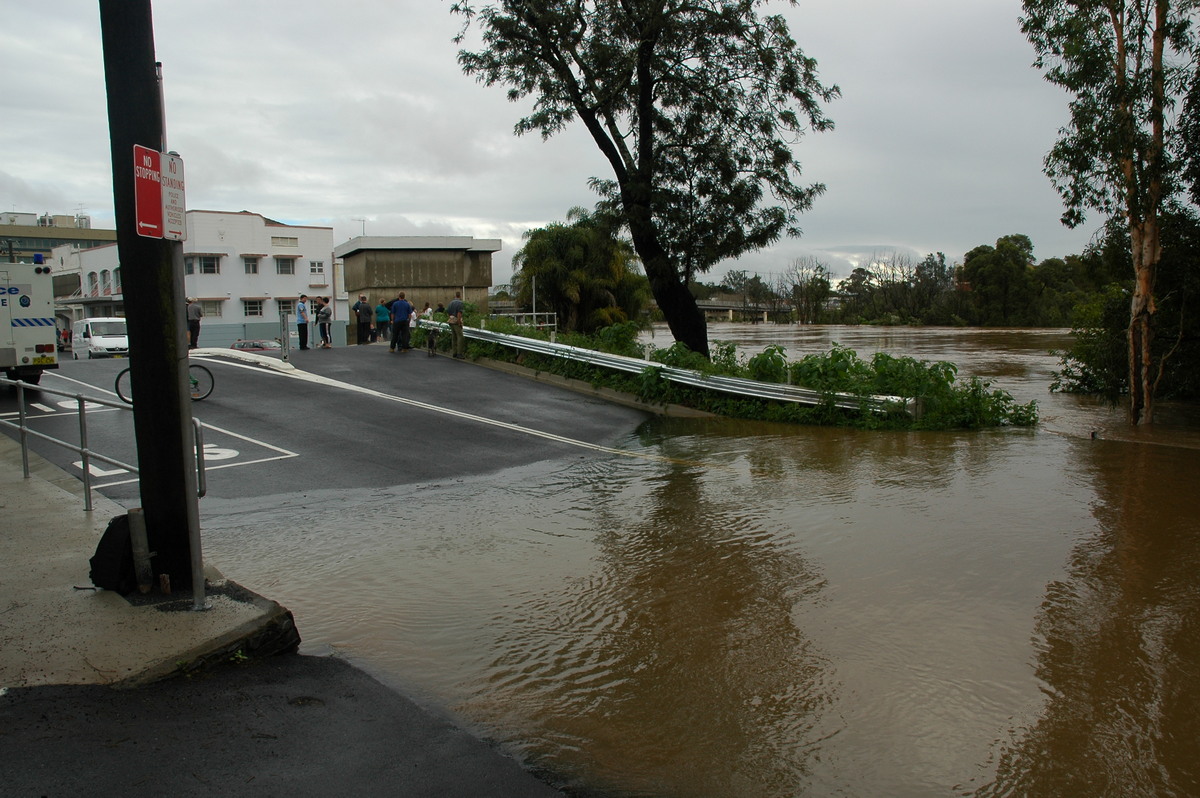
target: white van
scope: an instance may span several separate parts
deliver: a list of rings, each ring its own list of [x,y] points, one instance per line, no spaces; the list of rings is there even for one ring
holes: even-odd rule
[[[88,359],[110,357],[127,357],[129,348],[125,318],[108,317],[83,319],[74,323],[72,339],[73,358],[77,360],[83,357]]]

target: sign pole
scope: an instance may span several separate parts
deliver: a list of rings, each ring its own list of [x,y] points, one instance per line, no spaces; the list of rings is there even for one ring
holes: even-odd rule
[[[118,247],[130,344],[135,436],[138,454],[140,489],[154,571],[170,592],[192,588],[190,535],[199,533],[196,472],[190,400],[186,387],[187,352],[181,243],[163,239],[161,185],[158,200],[158,238],[138,234],[139,208],[146,212],[151,200],[138,196],[154,164],[135,163],[135,150],[158,153],[163,141],[164,123],[155,54],[150,0],[99,0],[112,162]],[[161,175],[161,160],[154,172]]]

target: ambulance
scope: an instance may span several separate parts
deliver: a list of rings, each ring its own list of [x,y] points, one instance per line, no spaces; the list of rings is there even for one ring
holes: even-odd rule
[[[58,368],[57,333],[54,311],[53,283],[50,266],[44,263],[42,255],[36,254],[34,264],[18,263],[0,263],[0,368],[7,378],[37,384],[44,370]]]

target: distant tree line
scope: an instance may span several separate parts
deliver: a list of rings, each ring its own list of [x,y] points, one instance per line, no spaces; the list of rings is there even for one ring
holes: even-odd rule
[[[1096,257],[1075,256],[1034,261],[1032,243],[1026,235],[1005,235],[993,245],[981,245],[968,252],[961,264],[948,263],[943,253],[930,254],[921,260],[897,253],[878,256],[835,283],[830,267],[813,256],[797,259],[783,272],[767,278],[743,271],[730,271],[721,283],[693,283],[692,290],[699,301],[721,294],[737,298],[748,312],[767,310],[769,318],[776,322],[964,326],[972,325],[1058,327],[1070,326],[1073,306],[1117,277],[1108,270],[1115,266]]]
[[[823,261],[813,256],[796,259],[783,272],[766,275],[731,269],[719,283],[689,282],[692,294],[700,304],[718,297],[739,307],[744,320],[767,318],[777,323],[1043,327],[1072,327],[1077,335],[1054,384],[1056,389],[1103,394],[1115,400],[1127,390],[1128,358],[1127,335],[1128,311],[1133,284],[1128,268],[1130,244],[1126,226],[1116,219],[1082,254],[1034,261],[1032,242],[1027,235],[1013,234],[970,250],[961,263],[949,263],[943,253],[930,254],[921,260],[895,253],[875,258],[838,281]],[[514,258],[513,299],[528,311],[536,289],[539,308],[555,310],[561,331],[591,333],[621,321],[645,319],[652,295],[632,248],[608,218],[576,208],[568,214],[568,221],[528,231],[525,245]],[[1193,267],[1200,258],[1200,218],[1191,208],[1174,208],[1163,216],[1163,252],[1156,287],[1155,362],[1161,363],[1156,389],[1165,398],[1200,399],[1200,271]]]

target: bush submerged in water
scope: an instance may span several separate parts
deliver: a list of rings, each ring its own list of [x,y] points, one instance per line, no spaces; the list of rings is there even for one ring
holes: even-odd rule
[[[866,362],[853,350],[835,344],[829,353],[808,355],[798,361],[788,362],[785,348],[773,345],[742,363],[732,342],[716,341],[710,345],[711,361],[677,343],[663,350],[638,343],[639,325],[630,321],[599,330],[595,335],[572,334],[559,336],[558,343],[602,352],[646,359],[664,366],[697,371],[703,374],[745,378],[764,382],[795,385],[828,394],[828,401],[814,407],[785,402],[742,397],[680,385],[664,379],[661,368],[650,367],[638,375],[616,372],[581,362],[515,350],[491,343],[478,353],[500,360],[518,360],[525,366],[634,394],[646,402],[679,404],[730,417],[813,424],[900,429],[946,429],[1036,425],[1038,418],[1036,401],[1020,405],[1004,390],[990,390],[990,384],[975,377],[960,382],[956,366],[947,362],[930,362],[878,353]],[[899,410],[881,413],[868,408],[869,398],[887,395],[913,401],[919,412],[913,415]],[[834,407],[834,395],[858,397],[864,401],[856,412]],[[514,334],[546,339],[546,334],[533,334],[526,328],[502,330]]]

